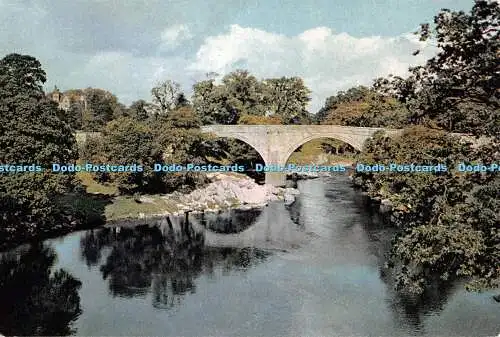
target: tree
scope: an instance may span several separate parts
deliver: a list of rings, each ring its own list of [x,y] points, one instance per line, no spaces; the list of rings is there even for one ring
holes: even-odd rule
[[[367,94],[370,89],[364,86],[358,86],[349,89],[346,91],[340,91],[337,95],[331,96],[326,99],[325,104],[318,112],[315,117],[316,120],[319,124],[325,120],[332,110],[336,109],[339,104],[346,103],[360,102]]]
[[[81,130],[82,128],[82,120],[84,113],[84,105],[80,102],[73,102],[67,111],[61,109],[60,112],[60,119],[64,120],[67,123],[75,130]]]
[[[122,114],[120,110],[123,108],[119,105],[117,97],[111,93],[105,90],[94,88],[88,88],[83,91],[83,93],[86,103],[86,107],[82,117],[82,129],[85,131],[99,131],[108,122]]]
[[[228,101],[229,98],[224,86],[215,84],[213,78],[196,83],[193,87],[194,91],[193,98],[193,106],[196,113],[199,117],[203,124],[235,124],[239,118],[239,113],[235,108],[231,107]]]
[[[241,116],[239,120],[239,124],[248,125],[282,125],[283,121],[281,117],[279,116],[274,115],[270,116],[266,116],[250,115],[245,114]]]
[[[38,60],[31,56],[27,55],[13,54],[9,54],[0,61],[0,88],[2,88],[1,96],[2,100],[15,99],[15,96],[20,95],[33,98],[40,100],[43,95],[42,85],[46,80],[46,74]]]
[[[264,105],[264,97],[262,84],[258,81],[256,77],[252,75],[246,70],[236,70],[223,77],[222,81],[228,99],[227,103],[231,109],[236,110],[238,115],[245,114],[262,115],[265,113],[266,109]]]
[[[121,165],[130,165],[135,164],[143,166],[143,172],[128,172],[108,173],[110,181],[116,184],[120,192],[124,194],[132,194],[136,192],[146,192],[155,191],[158,187],[159,176],[152,171],[152,167],[154,163],[161,162],[161,154],[155,144],[153,131],[147,124],[132,119],[128,117],[122,117],[108,123],[103,130],[100,145],[101,150],[95,158],[94,162],[100,162],[104,164]]]
[[[438,127],[449,131],[470,133],[500,137],[500,114],[499,105],[500,93],[498,89],[500,83],[498,58],[500,48],[499,29],[500,6],[497,1],[476,0],[470,13],[456,12],[444,9],[434,18],[435,28],[423,23],[418,33],[422,42],[432,38],[437,42],[437,46],[440,50],[436,56],[428,60],[426,65],[410,68],[411,75],[407,78],[394,77],[387,79],[379,79],[376,83],[378,89],[385,92],[390,91],[396,94],[400,100],[406,104],[411,113],[412,120],[417,123],[424,124],[434,121]]]
[[[220,85],[214,84],[214,79],[210,79],[199,82],[194,85],[193,105],[196,112],[204,124],[236,124],[241,115],[264,115],[266,110],[263,86],[256,78],[247,71],[243,70],[237,70],[224,76]]]
[[[56,103],[47,100],[42,89],[42,85],[46,78],[45,73],[36,59],[28,55],[11,54],[0,60],[0,162],[15,165],[38,165],[47,168],[53,163],[73,163],[77,156],[76,142],[70,126],[58,118],[58,109]],[[43,231],[50,231],[52,224],[59,222],[65,223],[60,208],[53,202],[56,197],[70,190],[73,186],[73,174],[53,174],[46,171],[38,173],[4,173],[0,175],[0,218],[2,237],[15,240],[36,235]]]
[[[300,124],[300,122],[308,122],[307,104],[309,104],[311,91],[306,87],[302,79],[298,77],[293,77],[289,78],[284,77],[280,78],[268,79],[263,82],[266,96],[267,110],[268,114],[279,116],[284,122],[284,124]]]
[[[211,155],[213,151],[207,142],[208,137],[202,134],[199,128],[201,123],[194,111],[189,107],[181,107],[169,113],[169,115],[159,119],[155,126],[155,141],[162,154],[162,158],[161,162],[168,164],[174,164],[185,165],[190,163],[197,164],[207,164],[206,157]],[[166,191],[171,191],[180,188],[192,188],[200,185],[206,182],[205,175],[197,172],[177,172],[166,174],[162,176]]]
[[[461,162],[469,163],[481,158],[484,166],[499,160],[500,146],[490,144],[475,150],[455,137],[444,132],[418,126],[407,129],[401,136],[392,139],[379,134],[366,145],[365,153],[358,159],[362,164],[416,163],[431,165],[443,164],[447,166],[447,171],[436,173],[402,173],[398,172],[362,173],[355,173],[355,182],[360,185],[374,198],[388,200],[393,206],[391,222],[400,229],[392,247],[390,262],[394,269],[399,289],[421,294],[432,282],[443,282],[461,277],[467,277],[469,289],[493,288],[499,285],[500,278],[500,253],[497,247],[500,243],[499,226],[500,203],[498,197],[500,179],[496,173],[476,174],[459,174],[455,172],[455,164]]]
[[[128,109],[128,116],[134,119],[139,121],[143,121],[147,119],[148,115],[147,110],[147,105],[146,101],[142,100],[138,100],[133,102]]]
[[[185,104],[185,99],[184,95],[181,90],[180,84],[176,82],[170,80],[166,80],[157,84],[151,91],[152,97],[152,104],[149,104],[146,108],[149,114],[153,116],[164,115],[169,113],[177,107],[177,104]]]
[[[477,0],[469,14],[444,9],[435,16],[435,29],[424,23],[419,33],[422,41],[434,37],[441,51],[422,66],[411,68],[409,78],[393,77],[375,80],[374,87],[379,93],[395,95],[409,110],[411,123],[457,132],[469,132],[477,136],[493,136],[488,144],[477,147],[468,146],[444,132],[423,128],[411,128],[402,136],[392,140],[380,136],[367,144],[362,161],[405,162],[445,162],[451,171],[445,173],[420,175],[388,174],[356,174],[356,178],[372,196],[389,199],[395,207],[390,220],[401,228],[395,238],[390,262],[396,273],[398,287],[417,293],[423,292],[430,283],[450,280],[461,277],[468,280],[467,289],[476,290],[499,287],[500,283],[500,204],[499,200],[500,178],[495,172],[460,174],[452,171],[452,166],[461,161],[467,164],[479,163],[485,166],[500,161],[499,126],[500,120],[498,83],[499,21],[500,8],[498,2]]]
[[[378,93],[371,89],[362,86],[349,89],[347,92],[340,92],[338,95],[328,98],[324,107],[320,110],[321,114],[320,119],[321,124],[353,126],[360,127],[381,127],[400,128],[409,124],[408,117],[408,111],[404,105],[391,96]]]

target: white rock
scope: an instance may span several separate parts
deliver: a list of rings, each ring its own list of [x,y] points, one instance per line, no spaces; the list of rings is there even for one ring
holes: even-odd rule
[[[296,195],[300,194],[300,191],[298,189],[292,188],[286,188],[285,190],[285,194],[289,194]]]
[[[288,194],[287,192],[284,196],[284,201],[285,205],[290,205],[294,203],[295,201],[295,196],[292,194]]]

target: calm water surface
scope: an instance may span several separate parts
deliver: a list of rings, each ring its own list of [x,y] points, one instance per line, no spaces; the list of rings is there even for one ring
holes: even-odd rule
[[[459,284],[429,295],[423,304],[404,299],[393,292],[390,278],[382,267],[392,231],[373,218],[364,207],[359,194],[351,188],[345,176],[299,182],[300,196],[290,208],[278,202],[259,211],[239,212],[194,218],[187,224],[181,219],[164,219],[151,226],[126,226],[78,232],[57,239],[49,240],[36,247],[24,247],[2,254],[0,273],[3,298],[0,305],[0,333],[19,335],[34,334],[55,335],[66,334],[94,336],[363,336],[496,336],[500,331],[500,305],[491,299],[492,293],[477,294],[466,293]]]

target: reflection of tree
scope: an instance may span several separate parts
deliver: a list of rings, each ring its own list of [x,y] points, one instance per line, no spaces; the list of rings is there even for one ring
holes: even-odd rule
[[[446,285],[435,285],[425,290],[423,294],[419,295],[409,295],[394,291],[391,292],[390,301],[390,307],[397,319],[403,325],[412,327],[414,331],[421,331],[423,334],[424,324],[424,318],[432,314],[442,311],[448,299],[452,293],[454,288],[452,284]],[[392,284],[393,282],[389,280],[388,284]]]
[[[373,211],[372,205],[366,204],[364,199],[356,200],[365,206],[363,214],[365,218],[363,222],[363,227],[370,242],[367,246],[371,254],[377,257],[381,279],[389,289],[388,304],[396,319],[404,326],[410,326],[413,331],[419,331],[423,333],[423,318],[432,313],[436,313],[442,310],[453,290],[453,283],[444,284],[437,280],[421,295],[410,295],[396,290],[394,273],[388,266],[388,257],[392,246],[394,234],[398,231],[390,226],[387,221],[385,216]]]
[[[302,203],[302,199],[301,197],[297,197],[292,205],[285,207],[288,212],[293,223],[294,223],[300,227],[298,228],[304,228],[304,216],[301,216],[301,212],[303,207]]]
[[[366,259],[376,257],[381,279],[388,289],[387,296],[387,304],[396,319],[402,326],[411,327],[411,331],[421,331],[423,327],[423,321],[426,316],[441,311],[453,291],[453,283],[434,282],[421,296],[411,296],[395,290],[395,282],[392,269],[387,266],[389,253],[392,247],[392,239],[397,230],[387,222],[387,215],[377,213],[378,205],[371,204],[368,198],[359,193],[340,194],[343,200],[351,201],[357,206],[346,215],[339,212],[346,212],[344,208],[335,207],[336,199],[319,200],[316,208],[312,208],[308,205],[304,206],[304,194],[298,196],[294,204],[286,208],[293,222],[300,225],[312,219],[316,222],[329,221],[330,217],[338,215],[343,221],[340,225],[343,230],[350,231],[354,224],[359,224],[363,231],[363,240],[358,242],[360,249],[367,249]],[[337,193],[347,185],[341,181],[339,187],[335,187]],[[349,240],[347,235],[345,239]]]
[[[60,269],[51,274],[51,268],[55,262],[56,256],[54,250],[41,244],[37,244],[29,247],[6,253],[0,256],[0,333],[7,335],[68,335],[74,332],[71,328],[71,324],[78,318],[81,312],[78,290],[81,286],[81,282],[65,271]]]
[[[211,213],[203,214],[199,216],[206,228],[217,233],[229,234],[242,232],[255,223],[255,221],[261,213],[263,211],[259,209],[252,209],[250,210],[232,210],[229,212],[222,214],[215,214]]]
[[[110,239],[109,235],[105,235],[110,231],[97,231],[97,233],[92,229],[81,241],[81,255],[82,259],[86,262],[87,266],[94,266],[98,264],[101,258],[102,253],[100,248],[110,243]]]
[[[132,228],[108,228],[95,232],[90,233],[81,240],[82,253],[88,264],[94,264],[102,249],[110,246],[111,251],[104,264],[100,267],[103,277],[109,280],[110,293],[116,296],[123,296],[130,297],[142,295],[152,290],[153,298],[153,305],[157,308],[172,308],[177,306],[185,294],[196,290],[196,279],[202,274],[214,274],[215,269],[220,268],[224,273],[233,269],[244,270],[267,257],[269,253],[254,249],[212,248],[204,247],[204,238],[202,233],[195,232],[190,225],[182,222],[179,228],[173,228],[171,223],[167,226],[139,226]]]

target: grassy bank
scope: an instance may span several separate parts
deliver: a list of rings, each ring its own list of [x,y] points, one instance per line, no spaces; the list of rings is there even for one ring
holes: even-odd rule
[[[89,172],[78,172],[77,176],[85,187],[88,195],[75,197],[76,196],[65,196],[66,207],[71,208],[77,214],[83,215],[85,219],[91,219],[101,216],[107,221],[128,218],[139,218],[145,215],[171,213],[178,211],[175,202],[163,198],[159,195],[153,195],[136,200],[131,196],[119,196],[116,186],[109,184],[102,184],[94,180]]]
[[[61,200],[65,208],[72,214],[76,214],[90,223],[96,223],[96,219],[103,219],[102,222],[109,221],[114,221],[122,219],[136,219],[151,216],[158,216],[183,212],[183,205],[182,195],[173,194],[168,196],[156,194],[157,195],[144,195],[139,198],[132,196],[122,195],[118,195],[116,187],[110,184],[101,184],[93,179],[90,173],[77,172],[77,176],[85,187],[87,193],[83,195],[67,195]],[[208,208],[213,209],[219,209],[228,205],[219,205],[215,203],[208,203]],[[240,205],[237,199],[231,200],[231,207]]]
[[[119,196],[114,198],[111,203],[105,209],[105,216],[108,221],[130,218],[140,218],[149,215],[155,215],[178,212],[179,210],[175,202],[164,198],[158,195],[154,195],[143,198],[138,203],[133,197],[127,196]]]
[[[77,172],[77,176],[85,187],[87,193],[82,196],[66,196],[63,200],[65,207],[69,208],[74,214],[78,214],[91,223],[95,223],[96,219],[104,219],[104,221],[110,221],[131,218],[141,218],[147,216],[177,213],[184,211],[178,206],[182,203],[179,196],[172,196],[167,197],[160,195],[151,195],[143,196],[138,200],[132,196],[124,196],[118,195],[118,189],[112,184],[102,184],[94,180],[91,173],[85,172]],[[355,158],[355,154],[338,155],[325,153],[325,143],[332,147],[339,146],[340,142],[338,141],[326,139],[319,139],[308,142],[301,147],[299,151],[293,153],[288,162],[301,165],[312,164],[330,165],[339,164],[351,164]],[[211,208],[216,208],[224,205],[207,205]],[[237,206],[239,201],[235,200],[232,206]]]

